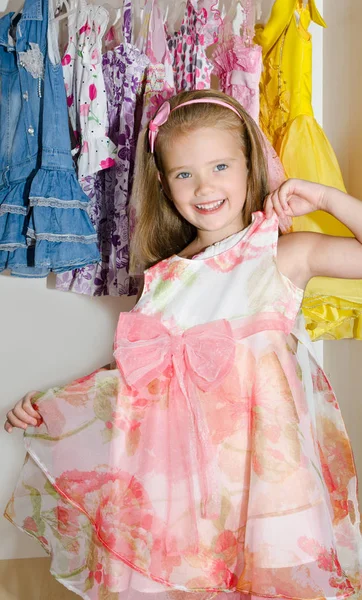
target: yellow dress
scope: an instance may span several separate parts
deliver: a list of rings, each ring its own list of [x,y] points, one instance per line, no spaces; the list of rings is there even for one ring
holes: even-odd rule
[[[309,0],[305,7],[302,0],[275,0],[269,22],[264,26],[256,25],[255,43],[262,45],[264,69],[261,80],[260,115],[260,125],[279,155],[288,177],[301,178],[346,190],[335,154],[326,136],[314,117],[311,102],[312,62],[312,41],[308,30],[311,20],[322,27],[327,26],[316,8],[314,0]],[[310,337],[316,339],[362,338],[362,280],[350,280],[318,277],[311,280],[307,287],[302,307]],[[351,231],[332,216],[322,211],[318,211],[293,220],[293,231],[313,231],[338,236],[353,237]]]

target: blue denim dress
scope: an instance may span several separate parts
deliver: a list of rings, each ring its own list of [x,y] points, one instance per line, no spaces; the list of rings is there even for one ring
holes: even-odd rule
[[[97,236],[87,212],[89,199],[82,190],[77,179],[71,154],[67,104],[59,52],[55,50],[58,42],[53,32],[53,21],[48,22],[48,0],[26,0],[20,19],[11,12],[0,19],[0,259],[0,272],[8,268],[12,275],[27,277],[42,277],[53,271],[58,273],[97,262],[100,258],[97,243]]]

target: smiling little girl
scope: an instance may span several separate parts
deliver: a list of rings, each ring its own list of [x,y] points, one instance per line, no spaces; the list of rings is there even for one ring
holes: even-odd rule
[[[140,208],[134,246],[135,262],[146,266],[143,292],[132,312],[120,315],[114,342],[115,370],[100,370],[83,379],[22,400],[8,413],[5,428],[22,427],[28,456],[15,491],[7,507],[6,517],[38,540],[52,556],[52,573],[67,587],[85,599],[140,600],[182,600],[338,599],[361,594],[362,551],[356,475],[352,453],[334,392],[313,354],[300,312],[303,291],[311,276],[362,278],[362,205],[358,200],[331,188],[291,179],[269,196],[263,150],[258,128],[237,102],[216,91],[182,93],[164,104],[139,139],[133,197]],[[279,234],[291,218],[318,209],[330,212],[350,228],[356,239],[341,239],[310,233]]]

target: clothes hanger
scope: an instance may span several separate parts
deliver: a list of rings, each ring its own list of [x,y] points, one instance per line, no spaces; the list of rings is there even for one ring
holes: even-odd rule
[[[239,35],[240,31],[240,25],[244,20],[243,16],[244,12],[241,0],[224,0],[223,2],[219,1],[217,8],[222,16],[222,24],[219,30],[219,41],[226,41],[231,35]]]
[[[163,16],[163,20],[164,22],[167,20],[170,13],[170,6],[171,2],[168,0],[158,0],[158,6]]]
[[[106,8],[109,13],[109,25],[106,38],[112,28],[116,33],[117,45],[124,43],[123,26],[124,28],[124,12],[123,10],[124,0],[109,0],[104,3],[100,1],[96,3]],[[143,13],[147,0],[132,0],[132,22],[131,26],[132,30],[132,44],[135,37],[136,37],[135,31],[137,32],[137,36],[142,23]]]
[[[121,10],[122,6],[122,2],[121,4],[120,0],[113,0],[113,2],[110,0],[106,1],[108,2],[92,2],[92,4],[101,6],[107,8],[105,9],[114,10]]]
[[[167,3],[166,8],[163,15],[163,21],[164,25],[168,20],[169,12],[169,3],[168,5]]]
[[[241,0],[232,0],[223,20],[228,22],[233,23],[241,7],[242,7]]]
[[[67,0],[61,0],[57,2],[56,8],[55,15],[52,19],[58,22],[64,19],[64,18],[68,18],[71,14],[74,14],[77,10],[78,2],[79,1],[75,0],[74,5],[74,7],[71,7]],[[62,10],[65,5],[66,10],[63,14],[58,12]]]
[[[256,0],[255,7],[255,18],[256,22],[259,22],[261,20],[262,16],[262,0]]]
[[[108,29],[115,26],[121,18],[122,5],[120,5],[120,0],[113,0],[113,4],[111,1],[103,2],[98,2],[94,3],[92,0],[92,5],[104,7],[108,13],[109,19],[108,23],[109,25]],[[119,39],[119,43],[123,40]]]
[[[167,19],[168,28],[170,32],[178,32],[184,17],[185,9],[188,0],[184,0],[181,2],[176,2],[171,4],[170,2],[167,3],[166,10],[164,6],[163,14],[167,13],[166,14],[166,19],[164,16],[164,23]]]
[[[251,0],[241,0],[241,4],[244,14],[244,19],[241,26],[241,35],[246,41],[248,45],[252,45],[255,32],[255,28],[256,22],[260,19],[261,15],[261,1]]]
[[[138,29],[140,27],[143,20],[143,15],[145,7],[147,3],[147,0],[134,0],[132,1],[133,7],[133,11],[132,9],[134,24],[138,25]]]
[[[141,53],[147,53],[147,43],[150,31],[150,24],[153,12],[157,6],[159,9],[159,3],[155,0],[145,0],[144,2],[140,0],[134,0],[133,7],[133,28],[135,45]]]
[[[123,23],[122,18],[122,7],[115,7],[108,3],[103,3],[99,5],[103,7],[107,10],[109,16],[108,25],[105,35],[106,40],[113,30],[114,41],[116,39],[116,45],[122,44],[124,41],[122,27]]]

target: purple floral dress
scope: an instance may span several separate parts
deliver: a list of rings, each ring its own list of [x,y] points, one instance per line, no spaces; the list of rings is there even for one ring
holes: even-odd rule
[[[95,296],[108,295],[116,296],[127,295],[131,296],[137,293],[137,282],[128,274],[129,256],[129,237],[128,206],[131,190],[137,130],[135,120],[137,93],[149,61],[145,54],[141,52],[131,43],[132,29],[131,0],[125,0],[123,12],[123,43],[103,55],[103,72],[108,102],[109,136],[117,147],[117,154],[115,158],[115,165],[85,179],[82,183],[84,190],[91,200],[90,215],[98,234],[98,240],[102,259],[100,263],[65,273],[57,278],[57,289],[71,291]]]

